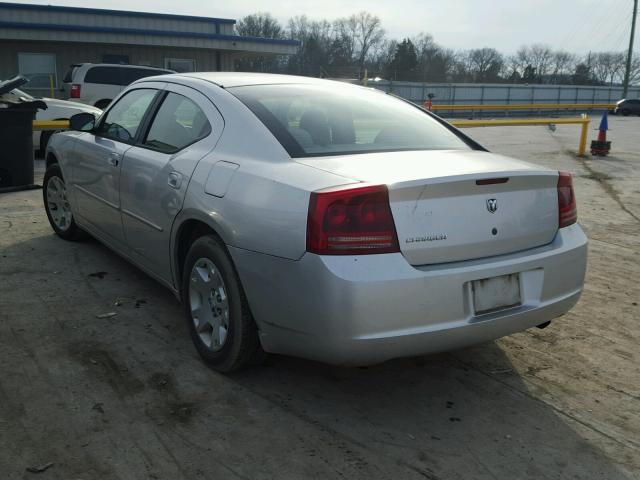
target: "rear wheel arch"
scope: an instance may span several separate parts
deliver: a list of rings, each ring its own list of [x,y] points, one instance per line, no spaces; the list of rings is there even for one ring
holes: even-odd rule
[[[56,157],[53,153],[50,152],[46,157],[46,168],[49,168],[51,165],[59,163]]]
[[[210,235],[216,238],[226,251],[226,246],[221,236],[216,229],[206,222],[195,218],[190,218],[185,220],[179,225],[175,239],[173,258],[174,270],[176,273],[176,285],[180,286],[182,282],[184,265],[188,252],[192,244],[199,238],[206,235]]]

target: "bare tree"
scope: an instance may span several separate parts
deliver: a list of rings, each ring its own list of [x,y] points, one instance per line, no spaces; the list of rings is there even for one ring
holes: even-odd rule
[[[541,80],[551,73],[551,69],[553,62],[553,52],[549,46],[538,44],[534,44],[529,48],[532,64]]]
[[[412,39],[415,46],[418,60],[418,65],[417,69],[421,76],[420,80],[427,81],[446,81],[451,74],[455,63],[455,55],[453,51],[444,49],[434,41],[431,34],[421,33]]]
[[[366,66],[371,76],[386,74],[394,78],[428,82],[456,81],[461,82],[494,82],[503,81],[531,83],[616,84],[621,83],[624,72],[624,52],[592,52],[581,58],[562,50],[553,50],[548,45],[538,44],[520,47],[514,55],[505,56],[495,49],[485,48],[458,51],[442,48],[429,33],[421,33],[400,43],[393,39],[387,39],[379,18],[367,12],[362,12],[332,21],[310,19],[304,15],[290,18],[286,29],[268,13],[256,13],[242,18],[235,27],[239,35],[274,38],[292,38],[302,42],[297,53],[289,56],[264,55],[260,56],[246,55],[237,59],[237,68],[244,70],[272,72],[285,72],[316,76],[363,76]],[[631,83],[640,84],[640,56],[636,55],[632,60],[630,76]]]
[[[393,60],[398,44],[397,40],[390,40],[386,39],[377,45],[372,46],[369,57],[368,66],[370,68],[369,75],[371,78],[375,73],[379,76],[386,75],[389,66]]]
[[[362,11],[349,17],[336,20],[335,25],[337,36],[346,54],[350,52],[358,67],[359,71],[359,78],[363,77],[365,63],[372,48],[378,45],[384,41],[385,33],[379,18],[365,11]]]
[[[468,51],[459,51],[455,52],[454,65],[453,63],[452,76],[453,80],[459,82],[472,82],[473,80],[472,75],[471,77],[472,63],[471,57]]]
[[[524,56],[518,53],[516,54],[507,56],[503,64],[503,68],[501,74],[503,78],[516,83],[521,80],[527,65],[524,60]]]
[[[287,33],[290,38],[299,40],[302,44],[297,53],[288,58],[287,69],[289,72],[303,75],[322,76],[328,65],[330,60],[329,55],[333,38],[333,31],[332,26],[327,20],[311,21],[304,15],[290,18],[288,24]]]
[[[284,38],[284,30],[277,20],[268,13],[261,12],[248,15],[239,20],[236,26],[236,30],[239,35],[268,38]],[[282,69],[286,59],[272,55],[260,56],[255,56],[251,55],[236,59],[236,69],[243,71],[273,72],[277,72]]]
[[[626,58],[624,52],[597,52],[591,56],[591,63],[593,76],[599,83],[613,85],[615,81],[621,82],[624,75],[624,71],[626,62]]]
[[[555,51],[552,56],[552,67],[553,83],[563,83],[572,73],[575,69],[576,59],[575,55],[565,51]]]
[[[363,11],[356,15],[357,34],[356,37],[359,44],[359,49],[358,64],[360,69],[359,78],[363,77],[364,65],[371,48],[379,44],[384,41],[385,31],[382,27],[380,18]]]
[[[257,13],[248,15],[239,20],[236,25],[236,30],[239,35],[278,39],[284,37],[284,30],[277,20],[268,13],[264,12]]]
[[[474,82],[495,82],[499,80],[499,75],[504,63],[504,59],[501,53],[494,49],[486,48],[473,49],[468,52],[468,64],[470,68],[469,72]]]
[[[540,44],[535,44],[531,46],[524,46],[519,49],[514,57],[510,58],[509,63],[520,76],[524,80],[530,82],[542,82],[552,71],[554,53],[549,46]]]

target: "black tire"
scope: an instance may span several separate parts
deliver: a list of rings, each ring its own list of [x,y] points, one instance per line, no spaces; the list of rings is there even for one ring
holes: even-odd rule
[[[259,341],[257,328],[251,314],[238,276],[231,260],[222,243],[215,237],[211,235],[205,235],[194,241],[187,254],[184,265],[181,292],[185,313],[193,343],[202,359],[216,371],[227,373],[241,369],[249,365],[259,363],[264,355]],[[191,308],[191,300],[189,288],[193,267],[200,259],[206,259],[212,262],[222,277],[228,301],[229,322],[226,338],[220,350],[212,351],[204,342],[197,331]]]
[[[621,112],[623,116],[628,116],[630,114],[630,110],[626,109],[622,109]]]
[[[43,185],[43,201],[48,220],[52,228],[57,235],[66,240],[75,241],[85,239],[88,234],[78,227],[72,215],[67,227],[63,228],[57,225],[52,216],[51,211],[54,207],[48,200],[49,190],[51,186],[50,180],[57,178],[64,184],[64,180],[61,169],[57,163],[49,165],[45,173]],[[55,208],[60,208],[57,204]]]

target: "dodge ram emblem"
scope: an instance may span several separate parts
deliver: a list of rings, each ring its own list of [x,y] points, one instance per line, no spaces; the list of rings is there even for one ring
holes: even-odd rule
[[[498,207],[497,200],[498,199],[487,199],[486,201],[486,205],[487,209],[490,213],[494,213],[496,212]]]

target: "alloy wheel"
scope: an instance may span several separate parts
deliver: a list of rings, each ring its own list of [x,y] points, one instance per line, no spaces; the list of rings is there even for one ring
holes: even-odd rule
[[[211,351],[218,351],[223,348],[227,339],[229,330],[229,303],[226,287],[220,271],[214,263],[208,258],[200,258],[195,263],[190,273],[189,290],[189,297],[191,316],[196,331],[203,344]]]

